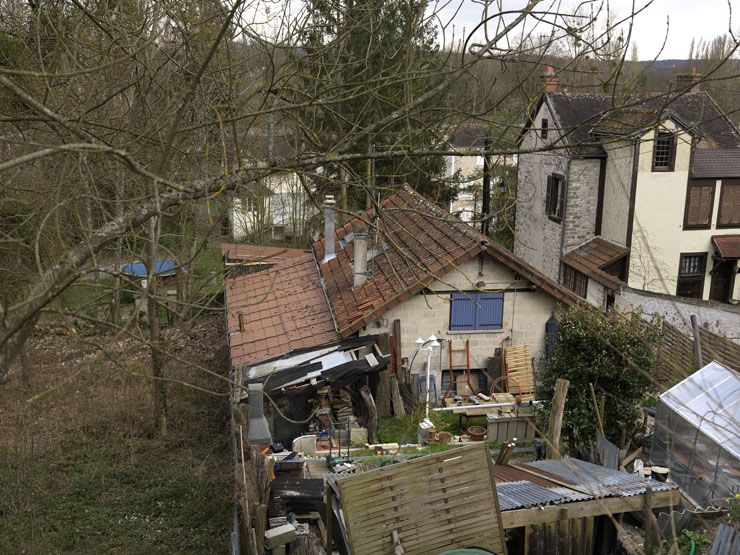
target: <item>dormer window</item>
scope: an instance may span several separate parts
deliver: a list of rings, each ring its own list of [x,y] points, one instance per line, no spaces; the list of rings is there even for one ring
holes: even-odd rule
[[[658,131],[655,136],[653,150],[652,172],[664,171],[669,172],[674,171],[676,148],[676,137],[674,133],[666,131]]]
[[[547,118],[543,118],[541,122],[541,139],[545,140],[548,138],[549,122]]]

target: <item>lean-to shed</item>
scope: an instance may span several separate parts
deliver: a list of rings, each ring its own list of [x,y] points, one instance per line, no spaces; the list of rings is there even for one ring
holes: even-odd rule
[[[727,505],[727,499],[740,489],[740,374],[718,363],[713,361],[658,397],[656,421],[651,453],[652,463],[670,468],[672,479],[696,501],[701,504]]]

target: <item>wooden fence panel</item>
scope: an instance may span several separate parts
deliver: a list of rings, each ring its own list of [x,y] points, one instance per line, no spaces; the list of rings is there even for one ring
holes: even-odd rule
[[[394,552],[392,533],[396,532],[407,555],[432,553],[458,547],[482,547],[504,555],[505,545],[497,495],[491,469],[490,454],[485,442],[419,458],[337,480],[340,501],[352,553],[358,555],[383,555]]]

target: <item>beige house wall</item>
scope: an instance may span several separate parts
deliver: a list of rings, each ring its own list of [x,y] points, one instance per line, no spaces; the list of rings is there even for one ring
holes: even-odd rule
[[[401,320],[401,355],[411,361],[417,350],[415,342],[418,336],[426,340],[432,333],[439,338],[442,345],[432,361],[432,369],[441,397],[441,370],[449,370],[449,346],[451,341],[455,350],[464,348],[465,340],[470,340],[471,368],[486,368],[488,359],[493,356],[496,348],[527,343],[531,346],[536,368],[540,366],[545,350],[545,324],[556,309],[556,301],[542,291],[505,291],[510,288],[527,286],[528,282],[522,278],[517,279],[510,270],[487,255],[481,255],[442,277],[429,288],[434,292],[414,296],[387,312],[375,323],[360,331],[360,335],[392,333],[393,320]],[[475,290],[475,284],[482,281],[485,291],[504,291],[503,329],[499,331],[449,332],[450,292]],[[414,360],[411,371],[423,375],[427,356],[421,352]],[[465,367],[465,352],[453,354],[453,368]]]
[[[605,175],[601,235],[606,239],[621,245],[626,245],[627,237],[627,224],[629,212],[629,202],[633,163],[633,145],[630,141],[603,142],[607,157]]]
[[[673,172],[651,172],[653,140],[653,131],[642,137],[636,193],[628,286],[635,288],[660,293],[675,295],[681,253],[708,252],[703,294],[703,299],[708,299],[711,285],[712,256],[714,249],[710,239],[714,235],[737,234],[739,229],[716,229],[722,181],[716,181],[711,227],[707,229],[683,229],[685,207],[688,183],[691,148],[691,136],[683,131],[678,133],[676,158]],[[740,279],[736,279],[733,299],[740,299]],[[664,123],[666,129],[676,130],[675,124],[669,120]]]

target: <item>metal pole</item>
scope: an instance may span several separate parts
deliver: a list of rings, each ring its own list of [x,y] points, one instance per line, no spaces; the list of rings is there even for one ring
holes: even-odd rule
[[[693,334],[693,342],[695,362],[698,370],[703,367],[702,357],[701,343],[698,324],[696,315],[691,314],[690,318]]]
[[[430,369],[431,365],[432,347],[428,348],[427,347],[428,357],[426,373],[426,404],[425,415],[428,420],[429,416],[430,391]]]

